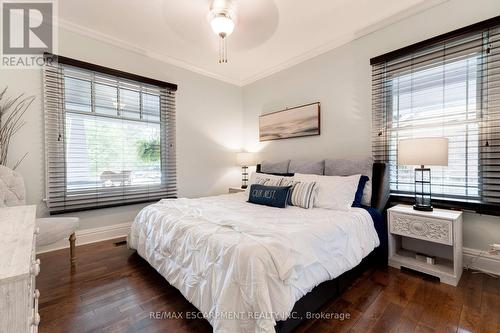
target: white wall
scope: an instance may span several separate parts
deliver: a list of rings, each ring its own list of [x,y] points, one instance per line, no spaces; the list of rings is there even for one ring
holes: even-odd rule
[[[369,59],[373,57],[414,43],[500,14],[500,0],[452,0],[370,34],[329,52],[249,85],[243,87],[244,127],[244,145],[250,150],[260,150],[262,159],[311,158],[343,157],[352,158],[371,155],[371,70]],[[316,101],[321,101],[321,136],[283,140],[264,143],[258,143],[258,116],[267,112]],[[500,243],[500,218],[466,213],[464,225],[464,247],[482,249],[493,242]]]
[[[262,150],[262,158],[274,159],[291,158],[359,157],[371,154],[370,130],[371,124],[371,72],[369,58],[493,16],[500,14],[500,0],[452,0],[438,6],[279,73],[241,88],[199,75],[132,52],[67,31],[60,31],[59,46],[62,55],[178,84],[177,113],[177,143],[179,196],[193,197],[227,192],[227,186],[239,185],[239,169],[234,166],[234,152],[241,148],[242,130],[245,148],[252,150]],[[0,72],[0,87],[8,85],[10,94],[25,92],[38,98],[26,116],[26,125],[19,133],[11,146],[10,157],[12,162],[28,151],[28,157],[18,170],[25,177],[29,203],[39,205],[38,215],[46,215],[46,207],[41,201],[44,195],[43,120],[41,104],[41,72],[32,70],[2,70]],[[322,106],[322,136],[285,140],[262,144],[258,142],[258,114],[313,101],[320,101]],[[500,243],[500,218],[466,213],[464,227],[464,246],[481,249],[493,242]],[[81,219],[81,230],[132,221],[143,204],[76,213]]]
[[[61,30],[59,34],[59,54],[69,57],[161,80],[178,84],[177,101],[177,134],[178,180],[179,196],[193,197],[203,195],[226,193],[229,186],[239,185],[240,181],[240,170],[235,165],[235,152],[241,148],[242,112],[241,88],[154,60],[139,54],[88,38],[75,33]],[[25,179],[28,203],[38,205],[38,215],[46,215],[46,205],[41,201],[44,196],[44,146],[42,98],[41,93],[42,76],[40,70],[8,70],[0,69],[0,87],[9,86],[9,95],[24,93],[36,96],[35,102],[25,116],[26,124],[14,139],[10,148],[9,157],[12,162],[28,151],[28,156],[18,169]],[[70,214],[81,218],[80,229],[85,229],[130,222],[144,205],[134,205]]]

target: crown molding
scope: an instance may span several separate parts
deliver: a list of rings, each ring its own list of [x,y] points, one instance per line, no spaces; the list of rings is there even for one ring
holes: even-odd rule
[[[182,60],[172,57],[150,50],[144,48],[138,47],[133,44],[123,40],[74,23],[63,19],[58,19],[56,25],[65,30],[79,34],[102,42],[108,43],[114,46],[166,63],[198,74],[241,87],[241,81],[232,78],[208,71]]]
[[[429,9],[442,4],[451,0],[429,0],[409,8],[360,30],[353,34],[348,34],[326,43],[316,48],[289,59],[277,65],[268,68],[255,75],[242,79],[241,86],[245,86],[289,68],[328,52],[358,39],[401,21],[407,18],[425,11]]]
[[[63,19],[59,19],[56,24],[61,28],[102,42],[108,43],[114,46],[148,57],[205,76],[221,81],[241,87],[245,86],[311,59],[367,35],[382,29],[390,25],[449,1],[450,0],[428,0],[407,9],[360,30],[353,34],[348,34],[324,44],[316,48],[289,59],[276,65],[270,67],[254,75],[245,77],[240,80],[232,78],[212,72],[206,70],[192,64],[179,59],[147,49],[136,46],[126,41],[68,21]]]

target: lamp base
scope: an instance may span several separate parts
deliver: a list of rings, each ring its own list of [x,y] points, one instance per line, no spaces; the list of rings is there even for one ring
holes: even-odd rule
[[[415,203],[413,206],[413,210],[424,211],[433,211],[433,208],[431,204],[431,168],[425,168],[423,164],[421,167],[415,169]]]
[[[248,167],[246,166],[242,166],[242,183],[241,187],[242,189],[246,189],[248,186]]]
[[[422,205],[414,204],[413,207],[414,210],[423,211],[433,211],[433,206],[431,205]]]

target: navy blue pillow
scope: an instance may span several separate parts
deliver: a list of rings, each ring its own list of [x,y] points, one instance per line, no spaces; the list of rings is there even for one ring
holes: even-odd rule
[[[287,206],[287,202],[290,192],[291,186],[282,187],[278,186],[269,186],[257,184],[252,184],[250,188],[249,194],[249,198],[248,202],[256,204],[264,205],[279,208],[284,208]]]
[[[356,191],[354,200],[352,204],[352,207],[360,207],[363,195],[364,190],[366,183],[369,179],[369,177],[364,175],[363,174],[360,178],[358,185],[357,191]]]

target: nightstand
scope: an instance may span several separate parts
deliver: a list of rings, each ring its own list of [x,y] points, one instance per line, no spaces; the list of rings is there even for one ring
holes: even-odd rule
[[[455,286],[458,284],[463,270],[462,257],[462,213],[458,211],[435,209],[430,212],[412,210],[412,206],[398,205],[388,209],[388,227],[389,265],[398,269],[404,267],[434,276],[439,278],[441,282]],[[425,257],[434,258],[435,263],[428,263]]]
[[[243,192],[246,190],[241,188],[241,187],[230,187],[228,191],[230,193],[236,193]]]

